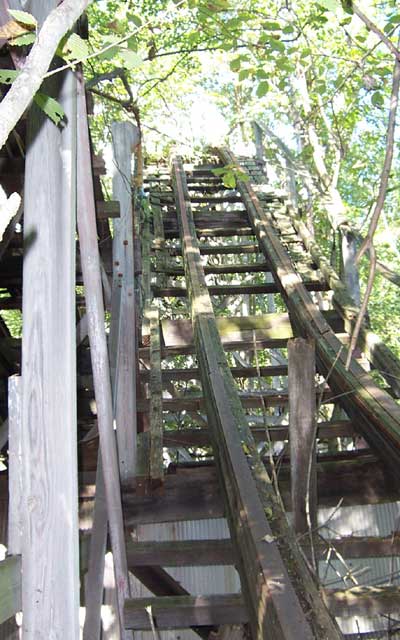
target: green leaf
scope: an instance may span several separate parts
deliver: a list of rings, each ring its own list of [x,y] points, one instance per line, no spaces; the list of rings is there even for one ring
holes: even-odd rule
[[[236,58],[230,62],[230,69],[235,72],[239,71],[241,65],[241,61],[240,58]]]
[[[116,45],[98,54],[97,58],[99,59],[106,60],[112,60],[120,51],[119,47]]]
[[[353,11],[352,0],[341,0],[341,3],[343,8],[345,12],[350,14],[353,15]]]
[[[269,41],[269,46],[270,44],[271,49],[278,51],[281,53],[282,53],[285,51],[285,47],[284,43],[280,41],[281,40],[275,38],[271,38]]]
[[[332,11],[334,12],[340,7],[340,3],[339,0],[318,0],[318,4],[326,10]]]
[[[236,184],[236,180],[235,176],[233,172],[227,172],[223,177],[222,181],[225,187],[229,189],[231,189],[235,188]]]
[[[56,100],[49,96],[41,92],[37,92],[34,97],[34,101],[43,112],[57,125],[64,119],[65,113],[62,107]]]
[[[238,78],[240,82],[241,82],[249,77],[251,70],[249,69],[244,69],[240,70]]]
[[[81,38],[77,33],[71,33],[63,43],[61,50],[61,56],[66,59],[81,60],[85,58],[89,55],[89,51],[87,42]]]
[[[31,14],[25,11],[8,9],[8,12],[16,22],[18,22],[21,24],[29,26],[36,28],[37,26],[37,21],[35,17]]]
[[[281,30],[281,26],[279,23],[270,21],[265,21],[267,22],[263,22],[263,27],[267,30],[273,30],[271,31]]]
[[[133,69],[138,67],[142,65],[143,61],[140,55],[133,51],[129,49],[125,49],[120,51],[121,58],[123,59],[124,65],[127,69]]]
[[[268,93],[269,88],[269,84],[267,81],[264,81],[260,82],[257,88],[256,95],[260,98],[264,96]]]
[[[371,101],[373,105],[378,107],[382,107],[384,103],[384,100],[382,94],[378,91],[377,91],[373,93],[371,97]]]
[[[142,21],[140,17],[138,15],[134,14],[129,14],[128,18],[129,22],[133,22],[135,26],[139,27],[142,25]]]
[[[28,32],[26,33],[21,35],[11,40],[10,40],[9,44],[12,46],[23,46],[32,44],[36,39],[36,33],[34,32]]]
[[[11,85],[12,83],[16,78],[19,74],[19,71],[11,70],[7,70],[1,69],[0,72],[0,83],[2,84],[6,84]]]
[[[257,79],[262,80],[268,79],[269,77],[269,75],[264,69],[260,68],[262,69],[257,69],[256,74]]]

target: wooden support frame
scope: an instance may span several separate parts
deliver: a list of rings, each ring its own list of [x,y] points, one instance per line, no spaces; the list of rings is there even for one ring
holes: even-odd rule
[[[130,593],[125,545],[117,449],[113,426],[112,398],[108,352],[104,324],[104,307],[102,293],[100,261],[97,240],[95,207],[93,187],[90,165],[90,152],[86,105],[83,77],[80,73],[78,81],[78,130],[79,140],[77,160],[79,181],[78,186],[78,229],[81,253],[82,270],[84,278],[87,313],[93,375],[98,417],[98,425],[104,476],[105,492],[111,544],[113,555],[120,627],[124,630],[123,609],[125,599]]]
[[[132,204],[131,169],[131,157],[138,140],[135,126],[128,122],[114,122],[112,126],[112,134],[114,158],[113,197],[120,203],[120,218],[114,221],[113,254],[113,274],[110,349],[112,368],[112,375],[114,410],[116,425],[119,464],[121,481],[125,483],[133,481],[135,475],[136,455],[136,346],[135,317],[136,311],[134,273],[134,255],[133,248],[134,242]]]
[[[250,185],[242,181],[238,181],[237,187],[242,197],[261,247],[271,267],[271,271],[288,307],[293,323],[300,335],[315,339],[318,369],[325,375],[329,375],[329,384],[336,395],[340,395],[342,405],[351,419],[356,420],[362,434],[386,461],[395,477],[399,477],[398,453],[400,448],[400,408],[388,394],[380,389],[353,357],[348,369],[346,365],[347,352],[314,304],[309,292],[305,288],[302,279],[296,272],[287,252],[282,246],[274,230],[270,213],[263,209],[256,194]],[[219,154],[223,162],[238,165],[238,161],[232,153],[226,149],[221,149]]]
[[[238,552],[239,566],[243,593],[248,610],[253,638],[308,638],[319,637],[318,624],[322,624],[326,638],[340,638],[340,632],[326,610],[290,534],[283,511],[281,512],[279,525],[286,528],[285,535],[291,553],[296,559],[296,568],[301,574],[302,589],[307,591],[312,604],[313,619],[307,619],[303,606],[309,611],[310,603],[300,602],[281,557],[282,545],[278,546],[266,516],[269,512],[277,519],[279,509],[268,477],[258,456],[254,441],[248,428],[220,340],[201,262],[200,253],[183,166],[181,159],[174,159],[173,164],[174,187],[186,276],[188,286],[197,352],[209,422],[213,430],[214,449],[218,459],[219,476],[227,506],[231,534]],[[269,582],[271,575],[279,575],[284,588],[277,591]]]
[[[21,569],[21,556],[13,555],[0,562],[0,625],[21,610],[22,606]]]
[[[156,306],[151,306],[147,313],[150,326],[150,382],[149,386],[150,396],[150,440],[149,463],[149,473],[151,485],[155,487],[162,484],[164,475],[163,462],[163,403],[162,394],[163,392],[161,370],[161,357],[160,334],[159,312]]]
[[[77,463],[75,311],[76,114],[76,83],[74,75],[69,70],[49,81],[44,90],[59,100],[66,114],[67,125],[60,130],[33,104],[29,114],[24,194],[24,240],[26,248],[23,266],[22,414],[23,488],[22,582],[23,638],[47,637],[51,628],[53,635],[79,640],[79,624],[78,469]],[[56,4],[53,0],[43,1],[35,0],[30,9],[40,24]],[[56,566],[58,579],[53,579]]]

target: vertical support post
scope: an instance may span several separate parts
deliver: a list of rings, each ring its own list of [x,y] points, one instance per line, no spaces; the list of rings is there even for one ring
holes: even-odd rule
[[[315,383],[315,345],[313,341],[302,338],[296,338],[288,341],[288,369],[290,441],[291,491],[294,528],[297,533],[305,533],[316,526],[317,518],[316,474],[315,431],[315,414],[316,406]]]
[[[350,294],[357,306],[360,306],[361,298],[360,289],[359,274],[356,262],[357,246],[356,238],[352,232],[347,230],[341,230],[341,243],[344,277],[345,283]]]
[[[85,600],[86,612],[83,633],[83,640],[100,640],[101,628],[101,609],[103,593],[103,588],[105,568],[105,558],[107,542],[108,521],[104,487],[104,482],[102,465],[101,452],[99,451],[96,476],[96,489],[91,539],[90,540],[90,547],[88,569],[86,577],[85,592]]]
[[[29,113],[25,175],[23,290],[22,385],[23,404],[22,409],[23,499],[22,574],[23,638],[67,637],[74,640],[79,638],[79,573],[77,432],[76,411],[75,285],[76,139],[76,81],[72,72],[66,72],[46,83],[45,92],[57,98],[65,110],[67,124],[61,131],[34,104]],[[34,0],[30,9],[41,24],[48,13],[57,3],[52,0]]]
[[[78,85],[78,129],[79,141],[77,159],[78,175],[80,179],[78,186],[78,227],[83,277],[84,281],[93,377],[98,416],[98,426],[104,478],[109,529],[114,562],[118,603],[118,611],[121,629],[124,629],[123,616],[124,600],[130,594],[125,544],[117,451],[113,427],[112,399],[109,362],[104,320],[104,311],[101,280],[100,260],[97,239],[95,205],[90,160],[90,148],[86,104],[83,79],[80,73]],[[125,632],[124,637],[129,638],[132,634]]]
[[[8,415],[9,435],[8,439],[9,459],[9,500],[8,523],[8,555],[19,555],[22,551],[22,538],[21,503],[23,495],[22,474],[23,469],[21,431],[22,407],[22,396],[21,392],[22,386],[20,376],[15,375],[8,379]]]
[[[115,170],[113,180],[113,196],[120,204],[120,219],[114,221],[113,256],[113,279],[110,353],[111,357],[114,409],[116,423],[120,474],[122,482],[126,483],[133,480],[135,473],[137,424],[136,419],[136,355],[135,310],[134,258],[133,247],[134,243],[131,174],[131,161],[132,153],[139,140],[138,129],[128,122],[115,122],[112,126],[112,132]]]
[[[161,360],[160,332],[159,323],[159,313],[157,307],[151,307],[148,312],[148,316],[150,321],[150,434],[150,462],[149,467],[151,486],[159,486],[163,481],[163,424],[162,401],[162,383]]]

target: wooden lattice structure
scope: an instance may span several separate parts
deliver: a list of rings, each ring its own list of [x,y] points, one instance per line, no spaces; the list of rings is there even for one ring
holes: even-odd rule
[[[0,242],[1,311],[23,309],[23,338],[12,337],[5,319],[1,320],[0,357],[2,426],[0,435],[7,469],[0,474],[2,543],[7,547],[7,557],[0,565],[0,617],[2,638],[19,637],[13,615],[23,611],[23,638],[79,638],[79,605],[86,610],[83,638],[132,637],[135,632],[190,628],[201,638],[341,638],[334,616],[397,614],[400,602],[397,586],[335,592],[318,586],[313,570],[327,547],[318,535],[317,506],[356,505],[398,500],[400,433],[400,363],[365,326],[350,365],[346,367],[347,347],[357,308],[341,279],[319,251],[291,197],[267,184],[259,145],[256,158],[236,158],[227,148],[209,151],[201,165],[186,164],[179,158],[144,171],[144,185],[134,181],[133,171],[143,173],[134,161],[139,142],[136,128],[128,122],[113,124],[114,165],[113,200],[104,202],[100,179],[105,164],[91,150],[83,77],[68,71],[53,88],[68,115],[68,125],[59,130],[34,107],[14,132],[0,158],[2,184],[8,193],[23,190],[23,204]],[[133,537],[138,525],[206,519],[226,517],[231,535],[226,539],[144,542]],[[240,577],[240,593],[189,593],[165,567],[234,565]],[[400,555],[398,538],[335,538],[333,545],[345,558]],[[115,635],[100,627],[103,603],[115,610]],[[226,189],[222,181],[225,165],[238,169],[235,189]],[[132,576],[154,593],[152,598],[133,598]],[[112,551],[112,585],[103,586],[105,570],[109,572],[107,551]],[[335,444],[363,439],[363,446],[341,451]],[[322,403],[336,408],[322,420],[316,418]],[[387,382],[378,387],[369,369],[379,369]],[[273,445],[279,441],[284,446],[278,462]]]

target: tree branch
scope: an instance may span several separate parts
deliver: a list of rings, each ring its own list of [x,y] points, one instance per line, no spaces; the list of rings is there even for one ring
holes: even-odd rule
[[[390,102],[389,114],[386,141],[386,150],[383,168],[382,170],[378,195],[371,219],[367,235],[358,253],[357,260],[359,260],[369,247],[372,242],[373,238],[385,201],[393,156],[397,109],[398,105],[400,82],[400,58],[396,59],[393,74],[392,88]]]
[[[35,94],[39,88],[55,54],[58,44],[67,31],[70,30],[91,0],[65,0],[50,13],[43,24],[21,71],[3,100],[0,104],[0,149],[3,147],[10,133],[28,107]]]
[[[386,150],[377,200],[373,212],[367,235],[358,253],[356,260],[358,261],[368,250],[370,255],[370,267],[367,286],[364,298],[352,334],[346,364],[347,369],[350,364],[352,354],[356,346],[360,330],[367,310],[369,299],[371,294],[375,276],[377,264],[375,248],[373,243],[373,239],[384,204],[386,196],[393,156],[395,132],[400,83],[400,58],[395,58],[388,123],[386,141]]]
[[[378,37],[395,56],[398,61],[400,61],[400,52],[399,48],[395,46],[391,40],[360,10],[358,6],[352,3],[352,7],[353,11],[360,19],[364,23],[368,30],[376,34]]]

